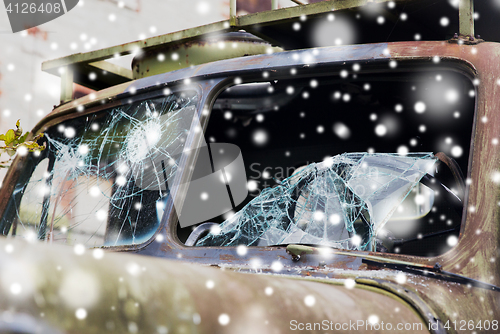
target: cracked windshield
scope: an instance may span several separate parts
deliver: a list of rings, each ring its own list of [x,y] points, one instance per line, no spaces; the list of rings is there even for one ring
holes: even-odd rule
[[[137,102],[66,121],[45,131],[47,150],[30,155],[36,165],[27,186],[23,189],[22,181],[15,191],[15,199],[22,195],[19,210],[10,210],[11,221],[9,234],[28,239],[37,239],[66,244],[81,244],[90,247],[138,244],[147,241],[158,229],[165,204],[169,194],[167,182],[176,175],[179,159],[194,116],[198,95],[190,91],[181,93],[170,93],[163,97]],[[161,161],[162,169],[149,162],[158,157]]]
[[[465,76],[431,59],[428,65],[416,65],[410,71],[402,67],[390,72],[356,63],[348,64],[336,72],[314,77],[303,75],[293,67],[288,77],[281,76],[274,78],[272,73],[264,72],[260,82],[246,82],[241,78],[235,78],[235,85],[220,92],[215,99],[199,151],[193,151],[197,159],[188,190],[173,200],[179,219],[177,233],[179,240],[189,246],[262,246],[292,244],[320,245],[352,250],[362,250],[430,256],[445,252],[457,243],[461,224],[475,97],[475,85]],[[176,192],[172,185],[192,122],[197,121],[196,104],[199,98],[194,92],[170,93],[166,96],[125,105],[73,119],[54,126],[45,132],[46,149],[38,155],[30,153],[34,169],[26,188],[16,187],[14,199],[20,202],[18,209],[10,209],[9,235],[91,247],[141,244],[150,239],[158,229],[170,191]]]
[[[298,243],[312,245],[324,245],[342,249],[375,251],[431,256],[445,252],[457,243],[461,223],[475,96],[475,87],[467,77],[431,62],[430,66],[415,65],[415,69],[390,72],[362,71],[362,64],[349,64],[330,76],[307,78],[299,76],[272,80],[272,73],[264,72],[265,82],[243,83],[227,89],[216,98],[206,132],[207,142],[230,142],[240,147],[244,160],[249,194],[246,200],[232,210],[199,226],[179,229],[179,238],[189,245],[204,246],[260,246]],[[291,68],[290,74],[300,74],[300,70]]]

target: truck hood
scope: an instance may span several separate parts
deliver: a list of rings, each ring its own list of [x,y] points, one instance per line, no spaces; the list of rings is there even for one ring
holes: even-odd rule
[[[380,325],[391,323],[394,329],[397,324],[422,324],[407,331],[414,333],[427,332],[428,325],[413,307],[397,296],[381,289],[357,284],[345,284],[346,280],[327,280],[294,279],[281,275],[241,273],[176,261],[145,257],[132,254],[108,253],[100,249],[89,250],[80,246],[72,247],[34,243],[0,238],[0,329],[8,331],[23,330],[28,333],[40,328],[42,332],[99,333],[105,328],[113,332],[164,333],[180,332],[199,333],[272,333],[303,329],[312,332],[334,331],[340,325],[343,332],[382,332]]]

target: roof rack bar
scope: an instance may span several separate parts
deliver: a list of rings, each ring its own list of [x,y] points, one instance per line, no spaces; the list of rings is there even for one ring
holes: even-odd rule
[[[73,74],[74,76],[73,70],[69,67],[64,67],[60,69],[61,75],[61,79],[60,100],[60,104],[65,103],[71,101],[73,98]]]
[[[469,36],[474,37],[474,11],[473,0],[459,0],[459,31],[461,35]]]
[[[56,59],[47,61],[42,64],[42,70],[59,76],[57,69],[62,67],[80,63],[92,63],[108,59],[117,56],[121,56],[133,53],[140,49],[145,50],[170,43],[176,42],[180,42],[209,33],[236,30],[251,24],[269,23],[274,20],[278,21],[297,18],[301,15],[317,14],[337,10],[359,7],[371,2],[381,3],[390,1],[392,0],[331,0],[297,6],[250,14],[238,17],[236,15],[236,0],[230,0],[230,7],[231,21],[222,21],[149,38],[89,52],[83,53],[79,53]],[[398,1],[410,1],[408,0],[395,0]]]
[[[106,59],[131,54],[140,50],[145,51],[166,44],[192,39],[213,32],[233,31],[236,28],[232,28],[229,21],[221,21],[202,26],[188,29],[176,32],[149,38],[144,40],[136,41],[111,47],[84,53],[79,53],[56,59],[47,61],[42,63],[42,70],[57,76],[61,76],[61,95],[60,99],[62,103],[70,101],[73,95],[72,88],[72,84],[76,83],[92,89],[100,90],[114,85],[133,80],[131,70],[105,61]],[[93,72],[100,80],[89,80],[89,74]],[[99,75],[108,73],[102,77]]]
[[[229,0],[230,10],[230,19],[180,31],[89,52],[76,54],[42,63],[42,70],[55,75],[61,76],[61,101],[71,100],[72,91],[69,90],[73,83],[77,83],[89,88],[99,90],[133,80],[130,69],[123,68],[106,62],[106,59],[129,54],[133,54],[137,51],[147,51],[164,45],[181,43],[195,39],[210,33],[235,31],[243,29],[269,41],[273,44],[272,38],[261,34],[259,27],[289,20],[294,20],[304,15],[314,15],[333,11],[358,8],[373,3],[382,3],[393,1],[404,3],[418,0],[328,0],[304,5],[301,0],[290,0],[299,5],[285,8],[278,8],[278,0],[271,0],[272,10],[268,11],[239,16],[237,16],[236,0]],[[474,21],[473,0],[460,0],[459,15],[459,31],[461,35],[474,37]],[[90,79],[97,76],[98,80]],[[68,72],[63,75],[64,70]]]
[[[346,9],[352,9],[364,6],[370,3],[383,3],[395,0],[327,0],[319,2],[277,9],[269,11],[254,13],[242,16],[236,17],[236,26],[245,29],[250,26],[255,25],[263,25],[290,19],[298,18],[303,15],[313,15],[321,13]],[[403,2],[406,0],[396,0],[399,2]]]
[[[207,33],[225,30],[230,28],[228,20],[213,23],[168,34],[157,36],[145,39],[98,50],[83,53],[79,53],[64,57],[48,61],[42,63],[42,70],[51,73],[55,70],[57,76],[57,68],[79,63],[91,63],[108,59],[117,56],[121,56],[131,54],[139,50],[145,50],[169,43],[198,37]]]
[[[235,25],[236,21],[236,12],[237,14],[236,6],[237,0],[230,0],[230,23],[231,25]]]

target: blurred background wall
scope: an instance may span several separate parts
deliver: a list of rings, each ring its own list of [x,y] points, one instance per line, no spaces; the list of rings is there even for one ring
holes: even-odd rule
[[[60,78],[41,71],[41,62],[73,54],[86,52],[214,22],[229,19],[229,0],[165,0],[161,1],[129,0],[80,0],[77,6],[66,14],[54,20],[28,30],[16,33],[12,33],[5,8],[1,4],[0,13],[0,133],[5,133],[9,128],[13,128],[17,119],[21,119],[21,124],[25,131],[30,129],[59,103]],[[271,0],[238,0],[239,14],[248,13],[270,9]],[[121,60],[120,65],[129,67],[132,56]],[[280,6],[290,6],[295,4],[288,0],[281,0]],[[0,180],[4,178],[5,170],[0,170]],[[4,161],[7,157],[4,154],[0,159]]]

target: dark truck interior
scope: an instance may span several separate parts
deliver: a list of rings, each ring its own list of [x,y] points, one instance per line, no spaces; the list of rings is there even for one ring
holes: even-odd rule
[[[447,240],[452,235],[458,237],[462,217],[463,185],[467,168],[473,121],[475,97],[474,85],[466,76],[450,69],[446,64],[427,64],[413,64],[411,68],[394,70],[387,62],[383,70],[368,70],[369,66],[350,63],[331,73],[313,77],[299,76],[293,68],[289,77],[274,80],[270,77],[259,82],[244,83],[227,88],[216,99],[205,134],[207,142],[226,142],[238,145],[242,152],[250,192],[247,199],[233,210],[238,211],[259,194],[264,188],[277,186],[283,179],[289,177],[299,168],[345,152],[396,153],[415,152],[441,152],[434,176],[428,175],[420,182],[434,191],[428,210],[423,216],[400,219],[396,215],[386,225],[389,237],[389,246],[380,251],[426,256],[441,254],[451,248]],[[195,227],[179,228],[178,235],[184,241]],[[208,221],[220,224],[229,216],[223,215]]]

